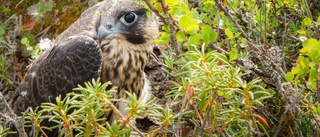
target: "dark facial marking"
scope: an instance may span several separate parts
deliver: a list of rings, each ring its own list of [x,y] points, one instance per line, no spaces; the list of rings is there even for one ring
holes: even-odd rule
[[[141,16],[145,15],[148,10],[144,8],[141,8],[141,9],[134,11],[123,11],[119,12],[118,16],[117,17],[118,20],[123,16],[131,12],[133,12],[139,16]]]
[[[140,15],[145,15],[148,10],[146,8],[142,8],[133,12],[137,13],[135,14],[142,16]]]
[[[129,12],[122,12],[118,18],[119,20],[123,15],[126,22],[130,23],[130,21],[134,21],[135,18],[137,18],[137,21],[131,25],[130,26],[126,26],[125,24],[124,30],[125,28],[123,35],[128,41],[134,44],[141,44],[146,42],[146,40],[143,36],[144,33],[143,30],[144,29],[142,25],[143,25],[145,21],[146,23],[147,17],[146,15],[147,9],[143,8],[140,9],[135,11]],[[137,15],[135,15],[131,12],[133,12]]]
[[[142,37],[143,33],[142,31],[137,32],[139,33],[137,34],[141,34],[141,35],[137,35],[129,31],[129,32],[124,34],[124,37],[130,42],[134,44],[141,44],[147,41],[145,39],[143,36]],[[135,27],[137,26],[132,26]]]

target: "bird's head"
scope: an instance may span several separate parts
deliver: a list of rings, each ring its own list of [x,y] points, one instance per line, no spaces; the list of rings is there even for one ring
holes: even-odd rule
[[[151,41],[157,37],[158,33],[158,24],[155,15],[149,14],[152,16],[148,18],[147,14],[148,10],[144,8],[142,4],[137,3],[130,0],[105,0],[103,4],[100,9],[100,19],[98,22],[96,29],[97,29],[99,41],[113,39],[121,39],[136,45],[137,44],[143,44]]]

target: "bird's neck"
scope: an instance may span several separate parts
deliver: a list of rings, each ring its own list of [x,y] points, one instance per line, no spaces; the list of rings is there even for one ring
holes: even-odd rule
[[[139,45],[135,45],[123,40],[114,39],[109,41],[101,41],[101,47],[103,56],[102,71],[101,78],[103,82],[111,81],[114,86],[121,88],[126,91],[139,95],[143,87],[144,83],[144,68],[148,60],[149,56],[152,51],[152,44],[148,43]]]

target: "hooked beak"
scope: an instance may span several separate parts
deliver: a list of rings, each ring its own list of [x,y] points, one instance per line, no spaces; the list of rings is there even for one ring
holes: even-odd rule
[[[108,39],[118,37],[119,35],[120,30],[119,30],[117,25],[111,21],[109,21],[107,20],[104,25],[103,23],[98,29],[98,37],[100,42],[105,39]]]
[[[112,35],[112,31],[111,31],[107,29],[103,26],[100,26],[98,30],[98,37],[100,42],[104,39],[108,38],[110,35],[111,33]]]

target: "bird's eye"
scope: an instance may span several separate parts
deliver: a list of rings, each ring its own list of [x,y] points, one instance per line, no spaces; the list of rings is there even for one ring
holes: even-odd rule
[[[122,23],[123,22],[125,25],[129,25],[129,26],[136,22],[138,17],[138,14],[137,16],[134,12],[130,12],[128,13],[121,17],[123,18],[120,19]]]
[[[128,23],[132,23],[135,19],[135,14],[131,12],[129,13],[124,16],[124,20]]]

